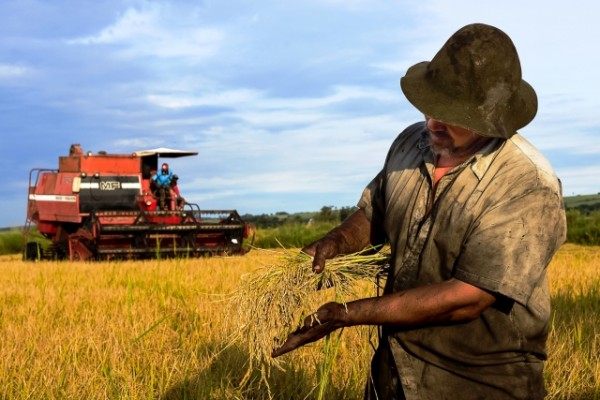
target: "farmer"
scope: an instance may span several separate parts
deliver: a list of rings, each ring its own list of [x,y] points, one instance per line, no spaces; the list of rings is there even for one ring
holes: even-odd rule
[[[170,186],[174,175],[170,169],[168,163],[163,163],[161,166],[161,170],[152,176],[152,181],[158,186]]]
[[[414,64],[401,80],[401,89],[407,98],[426,118],[408,127],[394,140],[381,171],[366,187],[358,203],[359,209],[339,226],[302,250],[314,256],[313,270],[320,274],[333,256],[353,253],[372,245],[390,244],[391,252],[390,268],[382,296],[362,299],[343,305],[334,302],[323,305],[273,353],[274,358],[321,338],[339,328],[356,325],[381,325],[383,332],[373,359],[365,395],[366,399],[543,399],[545,391],[542,371],[549,324],[550,308],[546,267],[565,239],[566,224],[560,182],[546,159],[516,131],[529,123],[537,112],[537,97],[531,86],[522,80],[519,58],[510,37],[497,28],[482,24],[467,25],[452,35],[430,62]]]
[[[174,206],[169,203],[174,203],[174,200],[177,196],[172,187],[174,181],[173,179],[174,175],[166,162],[161,165],[161,170],[152,176],[151,181],[152,189],[158,199],[160,209],[174,209]]]

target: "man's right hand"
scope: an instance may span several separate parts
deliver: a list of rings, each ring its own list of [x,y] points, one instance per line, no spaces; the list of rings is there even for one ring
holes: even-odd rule
[[[314,257],[313,260],[312,270],[316,273],[322,273],[325,267],[326,260],[339,255],[339,242],[333,237],[326,235],[326,236],[304,247],[301,251],[309,255]]]
[[[351,254],[363,250],[370,242],[370,233],[371,225],[365,214],[364,210],[359,209],[348,217],[342,224],[335,228],[322,238],[310,244],[302,249],[303,252],[314,257],[313,262],[313,271],[318,274],[324,271],[326,260],[342,254]]]

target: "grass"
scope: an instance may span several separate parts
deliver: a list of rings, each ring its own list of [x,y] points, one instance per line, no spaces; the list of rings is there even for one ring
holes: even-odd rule
[[[549,399],[600,399],[600,269],[600,248],[564,245],[551,264],[551,272],[553,316],[552,327],[549,338],[549,360],[546,364],[546,379],[548,383]]]
[[[568,208],[575,208],[587,205],[592,206],[600,203],[600,193],[596,194],[583,195],[569,196],[564,196],[565,206]]]
[[[236,323],[226,314],[227,296],[239,287],[241,276],[277,262],[278,253],[253,251],[242,257],[136,262],[71,263],[65,262],[24,263],[19,256],[0,256],[0,398],[5,399],[268,399],[269,394],[259,371],[252,371],[245,385],[241,385],[251,361],[248,349],[242,344],[229,342]],[[549,399],[600,399],[600,270],[600,248],[565,245],[550,266],[551,289],[554,309],[549,344],[549,358],[545,370]],[[283,372],[275,366],[268,366],[268,383],[273,398],[283,399],[317,398],[320,368],[331,368],[329,384],[324,389],[326,399],[361,399],[372,350],[372,331],[349,327],[340,337],[332,363],[324,364],[324,342],[318,342],[281,357]],[[371,294],[372,287],[359,287],[357,296]]]
[[[282,245],[289,248],[301,248],[314,241],[322,237],[339,223],[339,221],[331,221],[329,222],[317,222],[310,224],[297,222],[293,223],[292,222],[271,228],[262,228],[257,231],[257,236],[255,242],[255,246],[262,248],[281,248]]]
[[[23,237],[22,231],[16,229],[13,229],[0,232],[0,254],[4,255],[17,253],[21,251],[24,242]]]

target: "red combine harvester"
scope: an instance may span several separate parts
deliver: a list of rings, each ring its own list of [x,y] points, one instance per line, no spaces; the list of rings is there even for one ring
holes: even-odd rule
[[[37,168],[30,170],[24,258],[30,260],[68,258],[72,261],[85,260],[152,258],[180,256],[231,255],[244,253],[243,241],[253,233],[253,226],[243,221],[236,210],[201,210],[197,204],[184,202],[176,207],[174,199],[167,199],[165,207],[160,207],[159,197],[152,190],[151,179],[159,164],[159,158],[170,158],[197,155],[197,152],[183,151],[163,148],[135,152],[131,154],[84,153],[79,145],[72,145],[68,156],[59,157],[59,170]],[[37,225],[39,233],[51,241],[51,245],[47,247],[28,239],[31,224]]]

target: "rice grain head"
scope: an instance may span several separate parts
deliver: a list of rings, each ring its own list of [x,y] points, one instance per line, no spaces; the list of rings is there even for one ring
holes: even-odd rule
[[[252,370],[256,368],[261,371],[261,378],[266,383],[269,367],[273,366],[282,369],[280,358],[274,359],[271,356],[273,349],[281,345],[289,333],[303,325],[304,318],[312,312],[316,302],[336,301],[344,304],[356,298],[355,290],[358,282],[366,281],[376,285],[380,276],[384,273],[389,257],[388,253],[371,251],[339,256],[327,261],[326,269],[320,274],[312,272],[312,257],[307,254],[281,249],[278,264],[266,266],[252,273],[243,276],[239,289],[232,294],[227,308],[228,320],[236,325],[232,331],[236,333],[228,340],[229,344],[238,343],[247,349],[249,357],[248,373],[242,383],[248,378]]]

